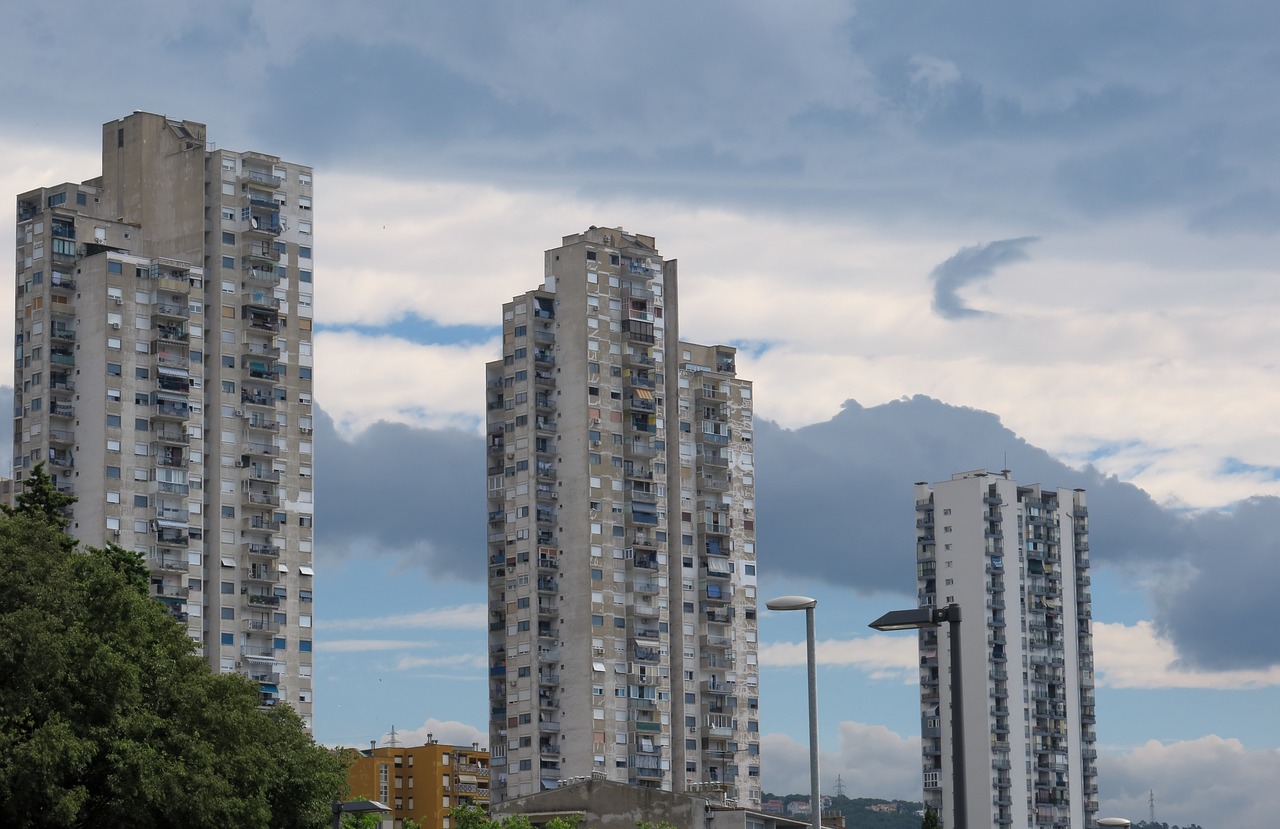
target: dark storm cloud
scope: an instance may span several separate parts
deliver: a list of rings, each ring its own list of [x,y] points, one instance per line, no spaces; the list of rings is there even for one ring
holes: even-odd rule
[[[1093,566],[1114,569],[1160,587],[1153,595],[1156,625],[1172,638],[1189,667],[1226,668],[1280,665],[1280,641],[1255,620],[1269,617],[1272,585],[1280,582],[1280,551],[1274,529],[1280,522],[1280,498],[1258,498],[1238,504],[1231,511],[1185,516],[1160,508],[1143,490],[1090,468],[1074,470],[1012,433],[993,414],[917,396],[867,409],[851,401],[831,420],[790,431],[765,421],[755,429],[760,562],[766,573],[785,557],[787,570],[867,593],[915,594],[913,482],[945,480],[958,470],[1009,468],[1018,482],[1088,490]],[[338,435],[326,415],[318,425],[317,524],[322,555],[393,554],[427,571],[470,582],[479,590],[484,577],[484,449],[480,436],[380,423],[349,442]],[[1176,584],[1153,578],[1174,569],[1180,574]]]
[[[316,484],[318,549],[321,555],[392,555],[444,577],[478,581],[484,579],[484,445],[478,435],[448,430],[419,429],[399,424],[377,423],[349,441],[338,435],[330,417],[319,409],[316,417],[317,465]]]
[[[141,108],[205,120],[212,139],[227,147],[261,147],[319,165],[408,177],[428,175],[513,187],[531,184],[598,192],[601,186],[623,186],[633,195],[759,209],[1007,220],[1033,214],[1076,220],[1105,213],[1177,210],[1214,230],[1214,211],[1280,174],[1268,137],[1280,129],[1280,114],[1266,102],[1280,97],[1271,33],[1280,27],[1280,7],[1267,3],[1202,4],[1089,0],[1067,7],[997,4],[815,2],[802,15],[776,4],[656,2],[641,17],[609,4],[427,4],[398,0],[363,6],[316,0],[301,17],[278,4],[231,2],[218,15],[155,0],[125,0],[68,17],[52,5],[34,6],[0,32],[2,76],[21,79],[29,66],[42,66],[44,87],[0,86],[14,137],[66,141],[70,131]],[[113,73],[147,79],[147,84],[98,87],[77,82],[97,70],[96,43],[133,37],[137,19],[148,20],[149,47],[113,56]],[[60,60],[44,60],[50,32],[57,32]]]
[[[962,287],[989,277],[1001,266],[1031,259],[1025,248],[1038,237],[1019,237],[963,248],[954,255],[934,268],[930,276],[934,284],[932,308],[943,318],[954,319],[984,315],[988,313],[968,306],[958,293]]]

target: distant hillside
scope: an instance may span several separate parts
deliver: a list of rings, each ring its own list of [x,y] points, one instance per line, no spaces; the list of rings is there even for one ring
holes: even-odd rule
[[[845,829],[920,829],[921,821],[920,813],[925,809],[922,802],[873,798],[851,798],[843,796],[832,796],[830,810],[841,812],[845,819]],[[789,805],[792,801],[809,801],[808,794],[781,795],[766,793],[761,798],[765,801],[778,799]],[[894,811],[873,811],[872,806],[892,806]]]

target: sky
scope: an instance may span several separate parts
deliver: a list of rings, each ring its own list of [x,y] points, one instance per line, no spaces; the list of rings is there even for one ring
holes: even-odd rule
[[[1103,813],[1145,818],[1152,790],[1159,821],[1260,828],[1279,810],[1280,641],[1265,624],[1280,571],[1280,418],[1275,251],[1280,232],[1279,8],[1264,2],[1083,1],[1071,5],[921,2],[650,2],[642,12],[616,4],[293,0],[208,4],[122,0],[111,4],[23,4],[0,31],[0,185],[10,193],[99,173],[99,124],[139,109],[205,122],[219,147],[269,152],[316,168],[317,607],[317,738],[358,746],[387,732],[484,744],[482,363],[498,355],[500,303],[541,283],[541,252],[593,224],[655,235],[664,257],[680,259],[682,335],[739,347],[738,372],[756,382],[761,591],[818,597],[823,782],[863,796],[920,797],[913,637],[870,634],[868,620],[914,601],[912,483],[975,468],[1010,468],[1019,481],[1089,489]],[[761,614],[764,786],[777,792],[806,789],[802,627],[797,615]]]

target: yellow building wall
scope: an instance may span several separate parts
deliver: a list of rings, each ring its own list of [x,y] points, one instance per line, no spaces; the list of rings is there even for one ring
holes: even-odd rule
[[[451,808],[468,802],[488,809],[490,775],[488,750],[432,743],[420,746],[385,746],[362,751],[348,771],[349,798],[361,797],[384,802],[392,807],[396,826],[400,827],[406,818],[415,819],[426,829],[452,829],[448,820]]]

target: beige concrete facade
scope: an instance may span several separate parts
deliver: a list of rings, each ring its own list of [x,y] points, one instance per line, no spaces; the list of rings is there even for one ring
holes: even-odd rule
[[[918,586],[921,606],[957,604],[961,607],[960,639],[963,700],[966,809],[969,826],[1093,827],[1097,808],[1097,773],[1087,505],[1083,491],[1018,484],[1008,472],[975,471],[957,474],[940,484],[916,484]],[[920,631],[922,752],[925,803],[939,810],[945,826],[955,809],[951,775],[950,637],[945,627]]]
[[[675,261],[663,260],[652,237],[594,227],[546,253],[543,285],[503,305],[503,359],[487,365],[487,404],[490,729],[495,801],[556,787],[562,779],[602,774],[611,780],[676,791],[707,782],[721,783],[744,805],[760,802],[755,604],[754,493],[750,383],[735,377],[734,348],[679,342]]]
[[[63,489],[79,499],[70,512],[72,535],[91,545],[113,542],[142,553],[151,572],[152,593],[182,622],[216,671],[241,673],[259,681],[264,706],[288,701],[310,724],[312,594],[311,169],[265,155],[210,149],[203,124],[140,112],[103,126],[103,174],[87,181],[42,188],[18,195],[14,465],[15,487],[41,461]]]

